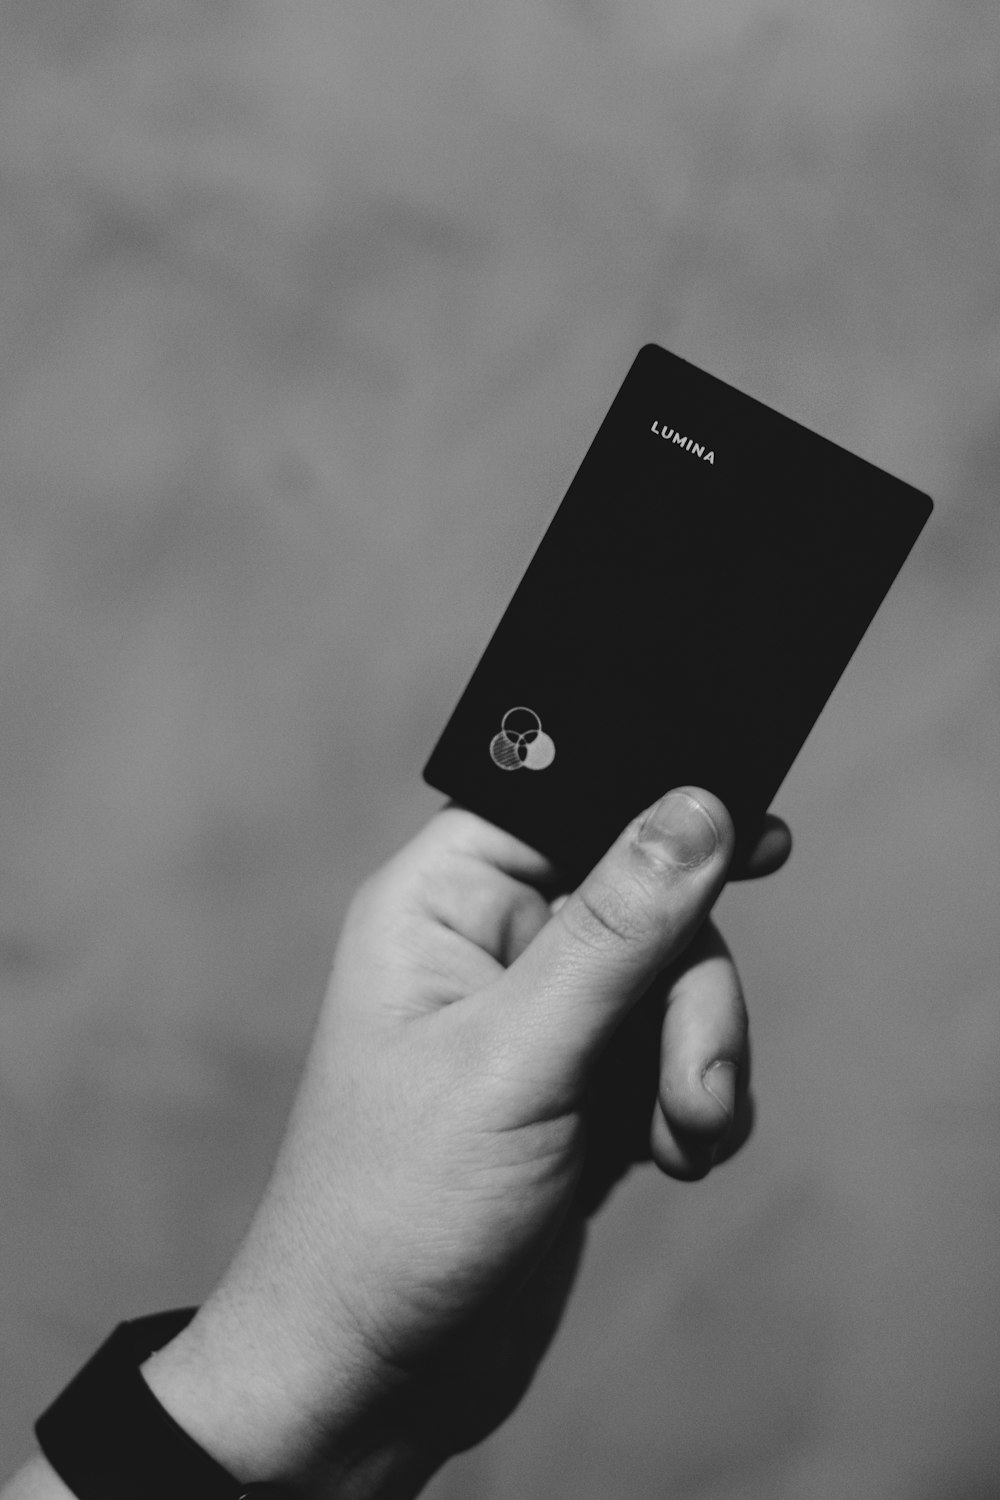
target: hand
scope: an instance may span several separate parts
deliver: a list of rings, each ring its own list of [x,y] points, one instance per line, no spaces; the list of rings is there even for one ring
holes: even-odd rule
[[[552,866],[535,851],[467,811],[450,806],[360,889],[351,903],[299,1094],[269,1187],[246,1239],[222,1282],[186,1333],[144,1367],[151,1386],[185,1426],[241,1478],[294,1477],[341,1495],[414,1494],[445,1457],[480,1440],[517,1405],[555,1331],[582,1251],[587,1217],[633,1161],[651,1157],[667,1175],[691,1180],[707,1173],[746,1086],[746,1014],[736,969],[708,914],[726,878],[735,835],[727,811],[711,793],[690,788],[673,792],[630,825],[578,890],[563,898]],[[763,874],[785,862],[791,844],[786,826],[772,819],[744,873]]]

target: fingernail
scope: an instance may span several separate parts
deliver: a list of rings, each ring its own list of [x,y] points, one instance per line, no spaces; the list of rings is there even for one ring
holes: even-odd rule
[[[708,861],[718,845],[718,831],[706,810],[692,797],[680,791],[672,791],[665,796],[647,815],[638,832],[638,841],[645,844],[654,844],[664,851],[673,864],[688,869],[695,868]]]
[[[702,1077],[703,1087],[725,1110],[731,1120],[734,1114],[736,1074],[735,1064],[726,1060],[718,1060],[708,1067]]]

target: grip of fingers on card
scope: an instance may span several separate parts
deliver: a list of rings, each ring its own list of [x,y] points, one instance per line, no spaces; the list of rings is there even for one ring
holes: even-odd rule
[[[694,783],[716,792],[734,816],[739,860],[757,838],[764,815],[933,509],[928,495],[654,344],[641,348],[424,768],[427,783],[548,855],[572,883],[591,867],[630,818],[672,786]]]

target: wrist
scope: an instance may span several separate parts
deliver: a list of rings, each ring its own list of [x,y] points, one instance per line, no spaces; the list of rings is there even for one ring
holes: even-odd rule
[[[364,1363],[347,1351],[336,1361],[325,1347],[321,1357],[310,1339],[296,1339],[288,1327],[274,1331],[222,1294],[207,1302],[190,1325],[142,1364],[142,1375],[158,1401],[204,1450],[244,1483],[269,1481],[291,1483],[316,1500],[335,1493],[339,1500],[408,1500],[419,1493],[440,1464],[392,1414],[392,1400],[381,1398]]]

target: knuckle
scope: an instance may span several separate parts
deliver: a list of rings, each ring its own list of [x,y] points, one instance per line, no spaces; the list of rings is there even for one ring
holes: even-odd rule
[[[376,875],[368,875],[355,889],[346,908],[344,926],[350,929],[365,925],[374,906],[378,901],[377,879]]]
[[[347,906],[346,916],[353,924],[364,924],[371,921],[386,906],[392,903],[394,886],[392,864],[386,864],[370,873],[356,886]]]
[[[637,902],[628,892],[607,883],[590,880],[577,891],[575,898],[566,902],[558,914],[575,939],[588,948],[602,950],[630,945],[643,935],[647,926]]]

